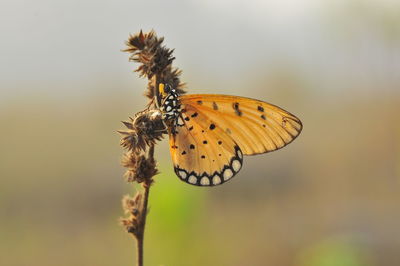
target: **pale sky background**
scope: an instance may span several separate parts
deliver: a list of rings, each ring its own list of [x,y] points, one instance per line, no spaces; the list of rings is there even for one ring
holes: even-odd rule
[[[383,92],[393,90],[400,81],[400,2],[394,0],[344,1],[323,0],[245,1],[212,0],[200,1],[98,1],[2,0],[0,4],[0,26],[1,32],[0,55],[1,61],[0,102],[35,95],[63,101],[64,97],[83,99],[93,97],[94,93],[113,90],[131,90],[132,86],[145,84],[144,80],[140,81],[132,71],[136,65],[128,62],[128,55],[120,52],[129,34],[144,30],[155,29],[159,36],[166,36],[165,45],[175,49],[175,65],[184,70],[183,79],[195,93],[219,89],[218,93],[235,93],[251,78],[265,75],[279,65],[288,66],[302,73],[315,94],[343,95],[351,85],[348,80],[363,80],[369,88],[363,87],[362,92],[370,90],[383,90],[378,85],[382,80],[395,86],[387,86]]]

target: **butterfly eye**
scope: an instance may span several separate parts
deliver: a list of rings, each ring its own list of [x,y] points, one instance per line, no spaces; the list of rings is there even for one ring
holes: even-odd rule
[[[164,98],[166,95],[165,88],[165,84],[161,83],[159,85],[159,92]]]
[[[164,98],[171,92],[171,88],[170,85],[162,83],[160,83],[159,86],[159,91],[160,95]]]
[[[164,91],[166,94],[170,93],[171,92],[171,88],[169,84],[165,84]]]

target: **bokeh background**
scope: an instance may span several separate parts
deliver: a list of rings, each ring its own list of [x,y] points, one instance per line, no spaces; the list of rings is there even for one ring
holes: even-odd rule
[[[134,240],[117,223],[122,214],[121,197],[136,190],[122,178],[124,170],[119,163],[122,152],[116,131],[124,126],[120,122],[143,108],[146,100],[142,96],[146,82],[131,71],[136,67],[121,50],[129,34],[154,29],[169,48],[176,48],[174,65],[184,70],[182,80],[188,84],[188,92],[232,94],[262,99],[280,106],[299,116],[304,124],[304,131],[296,141],[278,152],[247,158],[240,174],[228,184],[213,188],[196,188],[183,183],[174,175],[166,141],[157,146],[157,156],[161,172],[151,192],[150,207],[145,243],[145,265],[183,265],[364,266],[400,266],[400,2],[396,0],[290,0],[154,1],[2,0],[0,4],[0,130],[0,265],[133,265],[135,258]]]

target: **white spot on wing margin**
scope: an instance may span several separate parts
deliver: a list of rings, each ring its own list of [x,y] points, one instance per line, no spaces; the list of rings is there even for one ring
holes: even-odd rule
[[[221,179],[216,173],[212,179],[212,181],[213,185],[217,185],[221,183]]]
[[[192,184],[196,184],[197,183],[197,179],[194,175],[190,175],[188,179],[188,182]]]
[[[205,177],[202,177],[201,181],[200,179],[200,184],[204,186],[208,186],[210,183],[210,182],[209,178],[204,176]]]
[[[223,175],[224,181],[226,181],[233,177],[233,173],[231,169],[227,168],[229,169],[225,169],[225,172],[224,170]]]
[[[232,169],[236,172],[238,172],[240,170],[241,166],[241,164],[239,160],[233,160],[232,163]]]

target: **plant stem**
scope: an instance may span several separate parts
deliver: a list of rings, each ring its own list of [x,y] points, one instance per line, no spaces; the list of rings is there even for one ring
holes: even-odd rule
[[[143,235],[139,236],[139,234],[136,239],[137,241],[137,265],[139,266],[143,266]]]
[[[150,185],[143,184],[144,190],[144,196],[143,207],[142,211],[144,215],[143,215],[141,223],[142,224],[141,228],[141,232],[138,234],[137,239],[137,252],[138,258],[137,256],[138,262],[137,266],[143,266],[143,255],[144,235],[146,222],[147,212],[148,199],[150,190]]]
[[[145,179],[148,180],[143,183],[144,193],[144,197],[140,212],[142,213],[140,224],[139,231],[136,236],[137,244],[137,265],[139,266],[143,266],[144,240],[144,235],[146,223],[147,213],[148,200],[150,191],[150,188],[152,181],[151,177],[150,179]],[[148,156],[149,160],[155,161],[154,160],[154,145],[150,145]]]

